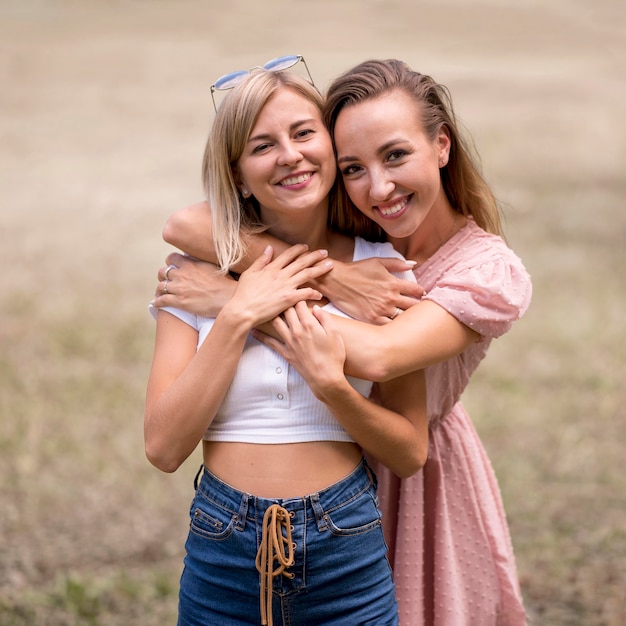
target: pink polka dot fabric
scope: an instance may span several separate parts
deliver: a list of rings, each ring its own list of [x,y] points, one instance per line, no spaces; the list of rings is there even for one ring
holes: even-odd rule
[[[394,571],[402,626],[523,626],[526,622],[510,536],[496,478],[486,453],[470,419],[459,400],[472,374],[484,356],[492,339],[505,333],[526,310],[531,298],[531,281],[521,262],[499,237],[486,233],[470,219],[467,224],[430,259],[416,270],[417,281],[427,290],[427,298],[437,303],[461,321],[481,334],[481,339],[455,358],[426,370],[430,432],[429,458],[423,470],[409,479],[399,479],[380,464],[374,463],[379,480],[379,491],[390,557]]]

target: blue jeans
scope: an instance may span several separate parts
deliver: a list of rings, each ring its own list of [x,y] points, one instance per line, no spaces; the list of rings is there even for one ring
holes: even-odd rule
[[[271,504],[278,503],[292,514],[292,539],[295,544],[295,564],[288,569],[289,576],[278,575],[273,581],[273,617],[275,626],[397,626],[398,612],[391,570],[387,559],[376,490],[375,476],[364,460],[349,476],[321,491],[299,498],[276,500],[260,498],[236,490],[204,469],[190,510],[191,522],[186,547],[185,566],[181,577],[178,626],[258,626],[261,621],[259,591],[259,574],[254,564],[260,542],[264,512]]]

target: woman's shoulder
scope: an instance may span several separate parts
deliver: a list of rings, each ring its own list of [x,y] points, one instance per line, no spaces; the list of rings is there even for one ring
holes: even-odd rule
[[[460,320],[485,335],[497,336],[509,329],[511,324],[525,313],[530,303],[532,292],[531,279],[521,260],[500,236],[486,232],[469,219],[466,225],[441,253],[434,264],[417,280],[428,290],[427,298],[438,303]]]
[[[202,317],[179,308],[173,307],[165,307],[157,308],[150,302],[148,309],[153,318],[156,320],[159,310],[165,311],[176,317],[196,330],[200,329],[202,325],[208,322],[212,322],[214,318],[210,318]]]
[[[523,263],[519,256],[509,246],[502,236],[485,231],[469,217],[465,226],[442,249],[436,264],[448,267],[450,271],[459,271],[463,272],[470,268],[487,265],[514,266],[526,272]]]

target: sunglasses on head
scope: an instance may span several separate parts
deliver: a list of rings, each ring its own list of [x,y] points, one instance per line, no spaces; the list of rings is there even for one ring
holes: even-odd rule
[[[262,66],[256,66],[247,70],[240,70],[229,73],[218,78],[210,88],[211,95],[216,112],[217,106],[215,100],[215,92],[218,91],[231,89],[241,82],[255,69],[262,69],[268,71],[284,71],[296,65],[298,63],[302,61],[310,81],[313,85],[313,81],[307,65],[302,55],[288,55],[276,58],[269,61]]]

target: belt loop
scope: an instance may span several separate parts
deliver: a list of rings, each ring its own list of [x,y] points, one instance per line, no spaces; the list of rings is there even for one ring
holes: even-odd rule
[[[328,529],[328,526],[325,513],[320,503],[319,493],[315,493],[310,496],[311,505],[314,512],[318,528],[318,530],[322,532]]]
[[[378,487],[378,479],[376,474],[374,471],[367,462],[367,461],[364,456],[363,459],[363,464],[366,471],[370,479],[372,485],[377,489]]]
[[[235,525],[235,528],[240,531],[244,529],[246,522],[248,513],[249,503],[252,497],[251,495],[243,493],[242,496],[237,521]]]
[[[203,472],[204,466],[205,465],[201,464],[198,471],[197,472],[194,479],[194,490],[197,490],[201,473]]]

